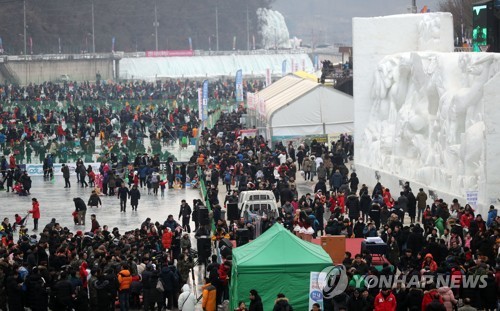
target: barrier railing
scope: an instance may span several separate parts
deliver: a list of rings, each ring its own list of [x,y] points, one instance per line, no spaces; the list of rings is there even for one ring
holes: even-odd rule
[[[205,204],[205,205],[209,211],[209,213],[213,215],[212,211],[212,208],[208,197],[204,178],[204,174],[200,166],[198,166],[197,171],[200,183],[200,187],[201,195]],[[210,220],[211,224],[212,232],[216,232],[214,231],[216,230],[214,221],[213,216],[212,216]]]
[[[473,52],[473,48],[471,47],[455,47],[454,50],[454,52]]]

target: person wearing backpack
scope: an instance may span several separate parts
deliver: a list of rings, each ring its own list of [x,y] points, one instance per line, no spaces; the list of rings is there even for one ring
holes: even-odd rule
[[[184,284],[181,290],[182,292],[179,297],[178,300],[179,311],[194,311],[197,301],[195,296],[191,291],[189,284]]]

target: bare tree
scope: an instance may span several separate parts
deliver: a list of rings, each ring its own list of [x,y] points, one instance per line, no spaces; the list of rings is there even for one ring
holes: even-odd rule
[[[454,25],[454,31],[455,37],[459,39],[459,43],[462,43],[462,38],[471,38],[472,34],[473,24],[473,13],[472,6],[474,2],[477,2],[477,0],[442,0],[439,6],[439,10],[445,12],[449,12],[453,15]]]

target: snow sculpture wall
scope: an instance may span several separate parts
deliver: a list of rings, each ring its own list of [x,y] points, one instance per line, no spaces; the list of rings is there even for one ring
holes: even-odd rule
[[[357,172],[367,181],[375,181],[374,171],[383,176],[381,182],[392,188],[399,188],[399,179],[413,182],[413,188],[420,187],[435,190],[439,196],[449,200],[454,197],[463,198],[467,190],[478,190],[480,204],[490,204],[497,196],[500,179],[495,174],[500,168],[495,158],[500,154],[500,148],[491,135],[498,135],[500,128],[493,119],[499,115],[494,106],[500,99],[499,83],[500,55],[481,53],[452,53],[452,21],[450,15],[438,13],[396,16],[370,19],[355,19],[353,23],[354,35],[354,69],[355,129],[356,144],[355,161]],[[397,32],[386,39],[366,36],[366,28],[374,34],[385,32],[389,28]],[[378,45],[384,45],[384,49],[376,50]]]

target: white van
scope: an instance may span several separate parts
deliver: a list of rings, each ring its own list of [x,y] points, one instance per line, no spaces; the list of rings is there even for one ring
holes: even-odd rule
[[[247,221],[252,221],[265,215],[269,218],[277,218],[279,215],[278,207],[273,192],[271,191],[254,190],[252,191],[244,191],[240,193],[238,206],[240,211],[240,217],[242,217]]]

